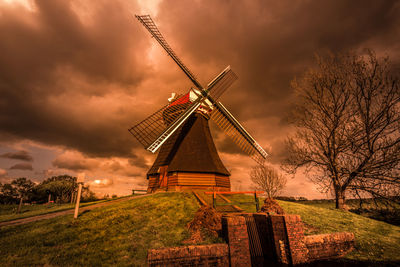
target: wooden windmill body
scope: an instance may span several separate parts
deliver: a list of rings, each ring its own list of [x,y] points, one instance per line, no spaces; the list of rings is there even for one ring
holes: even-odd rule
[[[222,162],[219,156],[211,135],[209,125],[209,117],[205,114],[201,112],[195,112],[176,131],[160,148],[156,159],[153,165],[147,173],[147,177],[149,181],[147,192],[153,192],[159,190],[179,191],[189,189],[201,189],[230,190],[230,174]]]
[[[213,79],[207,86],[203,87],[170,47],[150,17],[151,16],[135,16],[161,45],[194,84],[196,88],[191,88],[187,94],[177,97],[173,96],[169,99],[169,103],[141,122],[128,129],[147,150],[154,153],[159,150],[158,156],[147,174],[147,178],[149,181],[148,192],[153,192],[159,190],[211,189],[229,191],[231,187],[230,174],[221,161],[211,135],[209,125],[209,120],[213,121],[245,152],[258,162],[266,158],[267,154],[225,107],[217,100],[222,94],[237,78],[236,74],[231,70],[229,66]]]

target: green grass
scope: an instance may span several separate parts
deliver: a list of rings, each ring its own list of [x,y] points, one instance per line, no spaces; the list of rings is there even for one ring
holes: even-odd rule
[[[191,193],[161,193],[146,197],[120,202],[113,205],[98,208],[82,214],[75,220],[69,215],[17,226],[0,228],[0,266],[30,266],[34,265],[69,266],[98,266],[102,265],[131,266],[144,266],[148,248],[172,247],[182,245],[182,241],[190,237],[185,225],[192,219],[199,206]]]
[[[360,200],[356,199],[347,199],[346,202],[347,209],[356,213],[361,214],[367,217],[372,218],[378,218],[378,220],[384,220],[383,216],[378,216],[380,212],[382,214],[388,214],[393,213],[393,215],[399,212],[400,208],[399,204],[393,202],[391,206],[387,206],[383,203],[379,201],[375,202],[371,199],[364,199],[362,207],[360,210]],[[320,200],[314,200],[298,201],[294,203],[296,203],[318,207],[330,209],[335,209],[335,200],[331,199],[324,199]]]
[[[227,199],[231,200],[231,204],[234,205],[238,206],[244,210],[246,212],[252,213],[256,212],[256,207],[254,203],[255,199],[254,200],[254,195],[244,195],[240,194],[234,195],[226,195],[222,195]],[[208,195],[204,195],[204,191],[199,190],[195,191],[205,200],[208,205],[212,206],[213,204],[213,198],[212,194]],[[216,201],[217,205],[222,204],[228,204],[227,202],[222,199],[217,195]],[[262,205],[262,201],[260,198],[260,208]],[[244,204],[244,202],[248,202],[250,204]],[[223,208],[223,205],[221,205],[221,208]],[[237,203],[242,203],[240,204]]]
[[[363,261],[400,261],[400,227],[383,222],[364,217],[347,211],[317,207],[290,202],[282,201],[278,201],[282,208],[289,214],[299,214],[304,223],[311,226],[315,229],[315,233],[324,233],[348,231],[354,233],[356,242],[354,251],[346,256],[347,259]]]
[[[225,195],[225,197],[232,201],[232,204],[236,205],[244,210],[244,212],[253,213],[257,212],[256,211],[256,208],[254,195],[248,195],[239,194],[235,195]],[[260,208],[263,204],[263,199],[259,198],[259,202]],[[222,203],[224,202],[222,201],[217,201]],[[246,203],[248,204],[243,204]]]
[[[144,266],[148,248],[172,247],[183,245],[183,241],[190,236],[185,226],[192,218],[199,206],[193,195],[189,193],[161,193],[140,198],[129,200],[98,208],[81,214],[76,221],[69,215],[17,226],[13,226],[0,228],[0,266],[30,266],[35,265],[68,266],[84,265],[93,266],[101,265],[134,266]],[[367,218],[350,212],[283,201],[278,202],[288,214],[299,214],[311,234],[347,231],[354,233],[356,238],[355,250],[346,256],[345,259],[363,262],[391,262],[400,261],[400,227]],[[246,202],[253,201],[254,196],[235,195],[228,197],[234,202]],[[249,205],[237,204],[248,212],[255,212],[255,205]],[[217,239],[208,239],[204,243],[221,242]]]
[[[75,204],[57,204],[51,203],[49,204],[41,204],[23,205],[20,213],[16,213],[18,205],[0,205],[0,222],[8,221],[18,219],[39,215],[61,211],[75,208]],[[92,205],[116,199],[110,199],[108,200],[102,200],[90,202],[81,203],[79,207],[83,207]]]
[[[377,207],[375,202],[371,199],[367,199],[363,200],[362,210],[360,207],[360,200],[356,199],[350,199],[346,200],[346,204],[349,210],[357,214],[359,214],[369,218],[387,222],[394,225],[400,226],[400,204],[392,203],[393,206],[386,206],[381,202],[377,200]],[[335,200],[309,200],[307,201],[302,201],[296,202],[302,204],[331,209],[335,209]]]
[[[331,199],[323,199],[319,200],[313,200],[299,201],[295,203],[300,203],[302,204],[315,206],[334,209],[335,207],[335,200]],[[349,209],[357,209],[359,208],[360,200],[358,199],[346,199],[346,204]],[[365,209],[375,209],[377,208],[374,201],[371,199],[364,199],[363,202],[362,208]],[[383,203],[377,199],[377,203],[379,207],[383,208],[385,207]],[[400,205],[393,203],[392,203],[396,208],[400,208]]]

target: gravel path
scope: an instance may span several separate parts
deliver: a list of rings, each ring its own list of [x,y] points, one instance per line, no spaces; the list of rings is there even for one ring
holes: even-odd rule
[[[60,216],[74,213],[74,209],[67,209],[69,210],[65,210],[46,214],[40,215],[19,219],[9,221],[1,222],[0,223],[0,227],[7,226],[12,226],[17,225],[24,224],[37,221],[39,220],[48,219]],[[100,207],[111,205],[112,205],[119,202],[127,201],[132,199],[144,197],[149,195],[142,195],[138,196],[135,196],[118,199],[105,202],[88,206],[79,209],[79,213],[81,213],[85,211],[94,209]]]

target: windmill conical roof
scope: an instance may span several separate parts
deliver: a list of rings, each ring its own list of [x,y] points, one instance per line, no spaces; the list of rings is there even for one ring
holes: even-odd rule
[[[208,120],[202,115],[197,113],[190,116],[186,122],[163,144],[153,165],[147,174],[149,175],[158,173],[159,167],[168,165],[167,172],[173,172],[177,171],[182,172],[190,172],[213,173],[230,176],[230,174],[223,164],[218,154],[209,129]]]

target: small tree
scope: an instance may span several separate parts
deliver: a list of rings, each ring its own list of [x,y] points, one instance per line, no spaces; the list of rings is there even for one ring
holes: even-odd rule
[[[90,190],[89,184],[88,186],[83,186],[82,189],[82,202],[89,202],[98,200],[98,198],[94,192]]]
[[[24,199],[27,198],[28,194],[32,191],[35,185],[32,181],[23,177],[24,178],[18,178],[12,181],[11,184],[13,188],[14,188],[18,195],[19,200],[19,204],[17,212],[18,214],[21,210],[22,204]]]
[[[378,59],[373,52],[369,51],[366,55],[361,56],[353,53],[341,54],[332,54],[326,57],[317,57],[317,67],[309,70],[300,80],[294,80],[292,84],[295,90],[297,101],[294,111],[290,116],[290,120],[296,128],[296,134],[287,139],[287,157],[284,163],[287,171],[293,173],[299,168],[303,166],[310,175],[311,180],[318,184],[324,193],[330,191],[334,193],[336,201],[336,208],[344,208],[346,192],[352,191],[360,195],[376,197],[381,199],[394,200],[399,200],[393,197],[399,195],[400,181],[400,97],[399,80],[391,75],[388,58]]]
[[[57,202],[62,203],[70,202],[72,197],[73,192],[76,191],[77,185],[77,178],[67,175],[62,175],[58,176],[54,176],[46,179],[38,186],[38,190],[42,192],[47,192],[45,193],[50,194]]]
[[[257,189],[265,191],[269,199],[270,198],[276,197],[279,192],[285,187],[287,181],[286,177],[278,173],[272,166],[263,163],[258,165],[253,166],[250,172],[250,177],[254,184],[256,185]]]
[[[0,186],[0,202],[3,204],[8,204],[15,203],[15,201],[18,195],[14,187],[9,183],[6,183]]]

